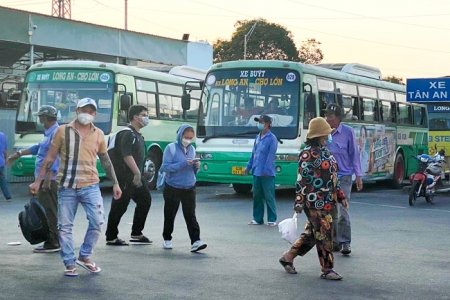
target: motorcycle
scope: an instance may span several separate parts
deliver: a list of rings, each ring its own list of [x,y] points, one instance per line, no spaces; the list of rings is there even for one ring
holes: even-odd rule
[[[445,152],[444,150],[440,150],[433,158],[426,154],[419,155],[413,156],[418,162],[418,167],[417,171],[409,176],[409,180],[411,183],[411,188],[409,196],[409,205],[413,207],[418,197],[425,197],[427,203],[434,204],[434,199],[436,191],[437,186],[444,174],[442,167],[442,163],[444,162]]]

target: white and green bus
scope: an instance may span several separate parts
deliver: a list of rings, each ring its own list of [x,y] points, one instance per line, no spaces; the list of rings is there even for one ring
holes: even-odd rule
[[[27,72],[22,93],[18,104],[15,128],[15,151],[28,148],[42,139],[44,130],[42,124],[37,123],[37,111],[41,105],[51,105],[57,108],[57,119],[59,124],[65,124],[75,119],[75,110],[78,100],[87,97],[94,99],[98,106],[97,115],[93,123],[104,131],[106,137],[124,128],[128,122],[127,113],[130,106],[134,104],[145,105],[148,109],[150,123],[141,130],[145,140],[147,151],[144,171],[150,188],[155,188],[158,170],[162,161],[162,154],[167,144],[175,140],[177,128],[182,124],[188,122],[194,126],[197,118],[201,90],[206,71],[188,67],[175,67],[167,73],[116,64],[91,61],[53,61],[33,65]],[[12,174],[16,176],[33,176],[35,156],[23,156],[15,162],[12,168]],[[102,179],[106,176],[98,162],[99,175]],[[189,93],[191,101],[182,101],[187,93]]]
[[[211,67],[207,74],[199,110],[196,147],[197,154],[201,161],[201,168],[197,176],[198,181],[225,183],[233,183],[234,190],[239,193],[245,193],[251,191],[252,176],[243,176],[246,164],[250,157],[254,139],[258,132],[254,118],[263,113],[272,117],[273,123],[272,132],[277,136],[279,143],[276,158],[276,184],[294,186],[296,178],[298,155],[305,142],[308,124],[312,117],[323,116],[322,110],[330,103],[338,103],[344,110],[343,122],[353,127],[361,150],[361,162],[366,181],[389,180],[398,188],[406,177],[416,170],[417,163],[410,158],[412,154],[428,153],[428,126],[426,106],[406,102],[405,86],[384,82],[378,69],[358,64],[336,65],[308,65],[295,62],[279,61],[233,61],[217,64]],[[279,107],[268,107],[273,103]]]

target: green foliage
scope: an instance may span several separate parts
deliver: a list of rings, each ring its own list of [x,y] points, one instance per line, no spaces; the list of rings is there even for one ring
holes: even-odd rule
[[[385,77],[381,80],[397,84],[405,85],[405,83],[404,83],[402,78],[400,77],[392,76],[389,76]]]
[[[245,36],[248,35],[247,40],[246,59],[251,60],[282,60],[297,61],[309,63],[318,63],[323,59],[323,55],[320,49],[318,49],[319,42],[314,39],[309,39],[303,42],[300,54],[293,41],[292,33],[282,26],[274,23],[270,23],[265,20],[256,19],[254,20],[244,20],[236,22],[235,27],[236,29],[232,36],[231,40],[224,40],[218,39],[214,44],[214,63],[235,60],[242,60],[244,55],[244,44]],[[249,34],[256,21],[257,23],[253,32]]]

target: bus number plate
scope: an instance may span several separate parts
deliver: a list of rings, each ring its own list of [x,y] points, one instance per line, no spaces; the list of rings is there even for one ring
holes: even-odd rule
[[[232,174],[235,175],[244,175],[245,167],[232,166]]]

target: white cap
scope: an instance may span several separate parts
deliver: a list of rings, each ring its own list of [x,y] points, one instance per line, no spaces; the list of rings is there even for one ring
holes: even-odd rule
[[[82,98],[84,99],[80,99],[77,104],[77,108],[83,107],[87,105],[93,105],[97,111],[97,105],[95,101],[93,99],[89,98]]]

